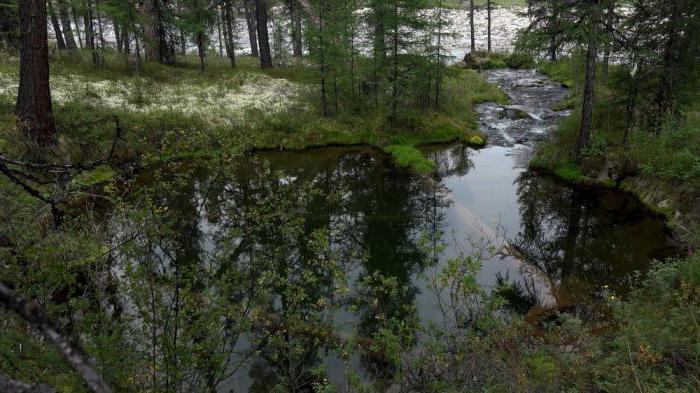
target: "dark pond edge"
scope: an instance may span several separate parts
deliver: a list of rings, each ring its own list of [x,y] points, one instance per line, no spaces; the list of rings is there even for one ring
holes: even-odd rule
[[[661,219],[664,225],[664,230],[667,234],[672,245],[680,250],[689,245],[682,240],[682,236],[679,232],[677,226],[673,225],[673,218],[669,212],[644,199],[641,195],[633,189],[628,187],[622,187],[623,180],[613,183],[584,176],[574,179],[565,177],[558,173],[555,168],[538,163],[531,160],[528,164],[528,169],[540,175],[546,176],[560,183],[576,188],[584,190],[590,190],[595,192],[610,191],[622,194],[631,198],[652,216]]]

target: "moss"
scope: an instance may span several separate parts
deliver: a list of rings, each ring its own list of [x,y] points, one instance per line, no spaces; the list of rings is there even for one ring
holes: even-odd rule
[[[485,140],[482,136],[478,135],[472,135],[467,141],[468,144],[472,146],[478,147],[482,147],[486,145],[486,141]]]
[[[425,157],[419,150],[414,147],[406,145],[390,145],[383,148],[387,153],[391,154],[395,163],[400,166],[407,167],[420,174],[425,174],[433,172],[435,169],[435,163]]]
[[[113,168],[107,165],[101,165],[92,170],[82,172],[71,181],[76,185],[83,186],[92,186],[101,184],[110,181],[116,177],[117,173]]]

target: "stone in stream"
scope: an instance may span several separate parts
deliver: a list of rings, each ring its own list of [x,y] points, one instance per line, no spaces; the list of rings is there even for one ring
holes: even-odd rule
[[[533,118],[526,111],[516,106],[504,106],[503,111],[499,112],[499,118],[505,118],[513,120],[528,119]]]

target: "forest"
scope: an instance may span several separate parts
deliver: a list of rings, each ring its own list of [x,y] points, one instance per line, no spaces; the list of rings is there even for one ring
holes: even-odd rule
[[[700,2],[696,0],[0,0],[0,392],[348,392],[700,392],[700,81]]]

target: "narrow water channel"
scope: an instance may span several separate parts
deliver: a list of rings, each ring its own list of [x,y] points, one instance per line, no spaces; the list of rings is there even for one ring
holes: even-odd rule
[[[235,264],[252,260],[254,250],[279,250],[287,267],[300,265],[309,253],[309,240],[316,233],[323,233],[348,281],[348,299],[339,299],[343,306],[322,317],[332,322],[340,338],[372,334],[378,313],[419,319],[422,325],[442,319],[435,294],[427,286],[431,272],[441,267],[446,261],[488,240],[497,244],[500,251],[485,261],[477,280],[489,289],[501,281],[521,287],[525,314],[530,307],[567,308],[607,285],[621,294],[627,290],[624,278],[633,271],[644,271],[655,258],[663,258],[673,253],[663,221],[625,194],[609,190],[581,190],[525,169],[532,145],[546,136],[558,119],[568,113],[551,111],[552,105],[566,96],[565,88],[532,71],[496,70],[486,75],[512,97],[509,105],[481,104],[477,109],[491,145],[478,151],[459,144],[427,147],[424,152],[439,165],[432,182],[394,166],[385,154],[370,148],[325,148],[302,152],[265,152],[242,158],[230,168],[191,168],[181,173],[169,208],[184,216],[190,224],[190,241],[196,244],[194,258],[217,254],[219,248],[233,243],[240,247]],[[264,391],[274,379],[274,357],[246,354],[246,363],[223,384],[221,391]],[[332,382],[342,383],[346,365],[339,354],[325,349],[323,342],[316,340],[307,350],[309,364],[324,365]],[[382,365],[352,356],[346,363],[365,380],[379,378]],[[373,287],[373,272],[392,279],[403,288],[387,295]],[[252,344],[253,334],[239,341],[242,353]],[[314,293],[320,303],[335,296],[327,293]],[[438,252],[430,247],[431,242],[445,245]],[[275,219],[278,209],[284,220]]]

